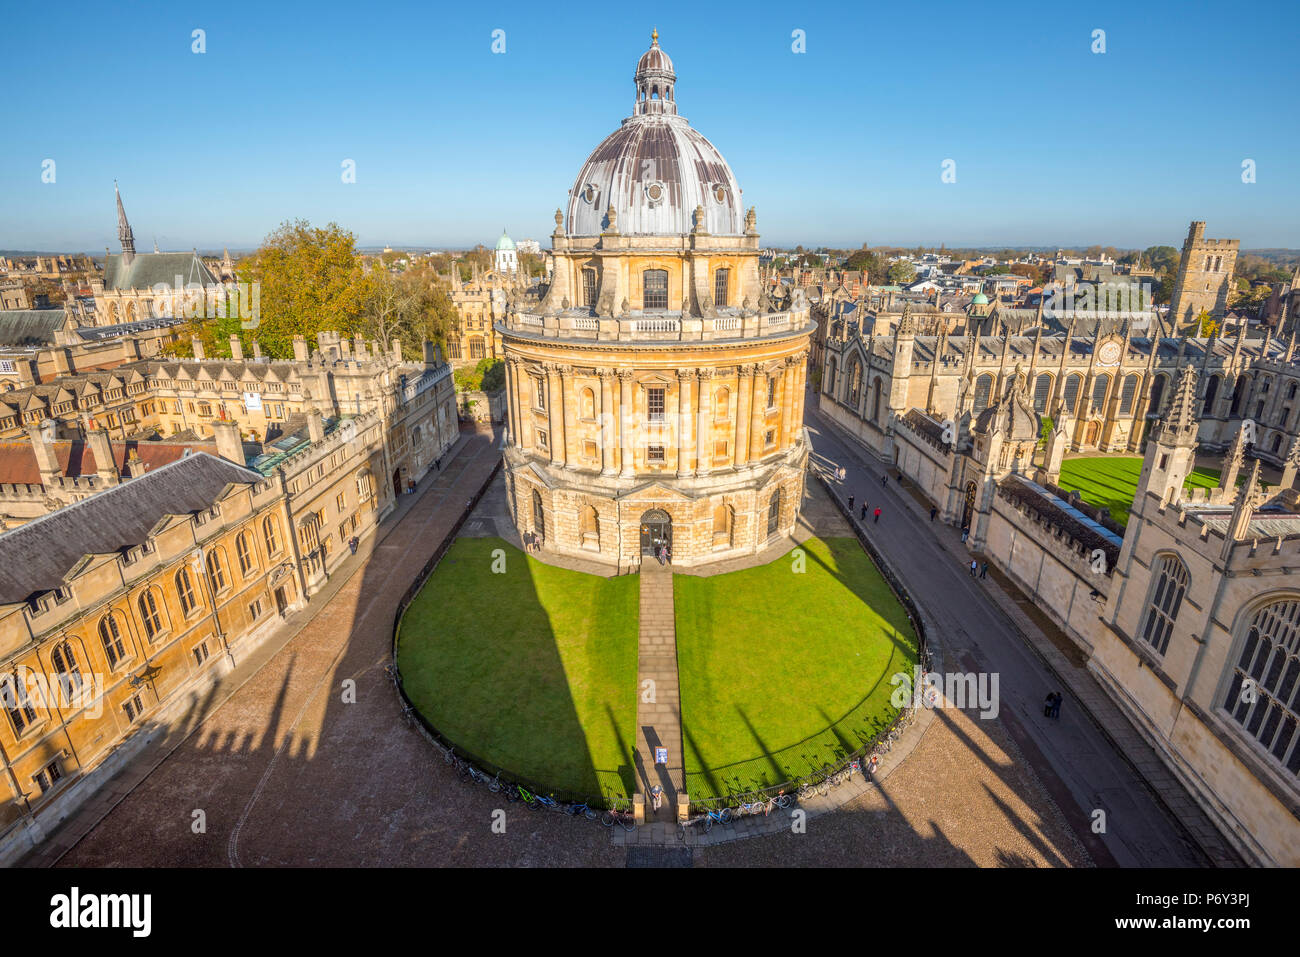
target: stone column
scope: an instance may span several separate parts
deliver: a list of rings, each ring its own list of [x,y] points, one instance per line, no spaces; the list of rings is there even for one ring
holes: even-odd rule
[[[760,367],[756,365],[751,392],[751,404],[749,448],[749,462],[756,463],[764,456],[764,428],[767,405],[767,387],[768,377]]]
[[[507,387],[508,413],[510,425],[511,439],[516,448],[521,448],[521,418],[519,406],[517,361],[512,358],[507,361]]]
[[[515,410],[517,417],[517,429],[516,442],[520,449],[528,452],[533,448],[532,409],[532,396],[525,391],[525,385],[531,392],[532,378],[526,371],[526,363],[517,360],[513,363],[514,371],[514,380],[512,384],[515,395]]]
[[[597,374],[600,381],[600,437],[601,475],[612,475],[616,473],[616,469],[612,446],[617,436],[616,424],[613,411],[612,380],[614,374],[612,369],[598,369]]]
[[[750,363],[737,367],[739,372],[735,413],[735,435],[733,453],[733,462],[737,468],[748,463],[749,437],[749,421],[751,413],[755,366]]]
[[[699,380],[698,420],[697,435],[697,458],[695,475],[700,476],[707,476],[710,472],[712,460],[712,449],[709,445],[712,436],[711,409],[711,383],[714,371],[710,368],[696,370]]]
[[[778,447],[783,450],[788,446],[795,398],[794,391],[795,369],[796,357],[790,356],[785,359],[781,385],[781,411],[778,441]]]
[[[573,398],[572,365],[560,365],[556,367],[559,375],[559,406],[558,410],[559,434],[562,463],[565,468],[573,468],[579,457],[576,453],[571,454],[568,444],[569,433],[568,420],[571,403],[567,400]],[[576,419],[579,410],[574,413]]]
[[[634,475],[634,460],[632,418],[633,411],[632,390],[633,370],[621,369],[616,372],[620,385],[620,397],[618,414],[620,430],[620,475],[628,479]]]
[[[679,406],[678,421],[678,446],[677,477],[684,478],[690,474],[689,463],[689,453],[691,438],[691,421],[692,413],[690,401],[690,384],[695,375],[694,370],[677,369]],[[702,394],[699,401],[704,398]]]
[[[562,466],[564,462],[563,457],[563,442],[562,401],[559,369],[557,365],[548,363],[542,367],[546,377],[548,427],[549,431],[549,448],[550,460],[553,465]]]

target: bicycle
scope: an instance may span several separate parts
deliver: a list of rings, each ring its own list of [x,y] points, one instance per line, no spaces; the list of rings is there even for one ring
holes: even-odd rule
[[[785,795],[784,789],[776,795],[768,798],[763,804],[764,816],[769,815],[773,807],[784,809],[789,808],[793,802],[789,796]]]
[[[605,810],[601,816],[601,823],[606,827],[611,828],[617,824],[629,831],[634,830],[636,826],[634,812],[625,809],[626,801],[617,801],[612,808]]]
[[[393,683],[396,688],[401,689],[401,675],[395,663],[391,663],[385,666],[385,671],[387,675]]]
[[[570,804],[564,809],[566,814],[576,817],[580,816],[584,816],[589,820],[595,820],[599,817],[599,813],[586,802]]]

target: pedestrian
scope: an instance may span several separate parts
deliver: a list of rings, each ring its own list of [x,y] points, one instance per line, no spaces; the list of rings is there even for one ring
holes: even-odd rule
[[[1059,721],[1061,705],[1063,700],[1063,695],[1059,692],[1055,692],[1055,700],[1051,710],[1051,717]]]
[[[349,539],[349,546],[351,554],[355,555],[359,544],[359,540],[355,535]]]
[[[860,520],[864,522],[867,516],[868,508],[868,503],[864,502],[861,506],[860,516]]]
[[[878,769],[879,759],[878,755],[872,755],[872,756],[866,768],[868,776],[874,777],[874,775]]]
[[[967,526],[963,526],[961,533],[961,540],[962,544],[966,543],[969,533],[969,529]]]
[[[976,577],[978,564],[977,560],[972,559],[970,563],[969,569],[971,577]]]
[[[1045,699],[1044,708],[1044,716],[1046,717],[1051,718],[1055,704],[1055,692],[1049,692]]]
[[[987,561],[982,563],[979,577],[982,579],[986,579],[989,565]]]
[[[878,524],[882,511],[881,507],[877,506],[874,510],[873,517],[874,515],[874,523]]]
[[[933,523],[935,520],[937,513],[937,507],[932,506],[930,510],[930,521]]]
[[[848,497],[848,508],[851,513],[854,505],[855,496],[851,494]]]
[[[882,474],[882,486],[887,486],[888,482],[888,472]]]

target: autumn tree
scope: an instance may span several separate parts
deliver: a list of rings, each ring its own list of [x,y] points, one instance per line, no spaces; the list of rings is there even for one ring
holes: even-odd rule
[[[243,333],[245,339],[257,338],[265,354],[274,358],[291,358],[293,337],[300,334],[313,342],[318,332],[327,330],[350,336],[366,331],[365,306],[371,294],[370,277],[356,248],[355,235],[332,222],[324,228],[313,227],[305,220],[284,222],[265,239],[259,250],[240,262],[240,281],[260,283],[260,322],[256,330]]]

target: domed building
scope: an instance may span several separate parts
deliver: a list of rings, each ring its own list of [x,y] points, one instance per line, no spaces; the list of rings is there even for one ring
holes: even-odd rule
[[[508,277],[513,275],[517,272],[518,264],[516,246],[504,229],[502,235],[496,244],[494,256],[494,269],[500,277]]]
[[[591,559],[625,571],[636,567],[663,542],[677,565],[695,565],[757,552],[792,531],[801,504],[808,447],[802,427],[807,358],[814,326],[803,291],[789,288],[773,299],[759,284],[756,212],[743,212],[741,190],[730,167],[715,147],[677,112],[675,69],[655,36],[636,67],[634,111],[584,162],[552,232],[552,277],[541,299],[513,301],[498,328],[506,357],[510,428],[504,454],[508,498],[518,530],[550,551]]]

